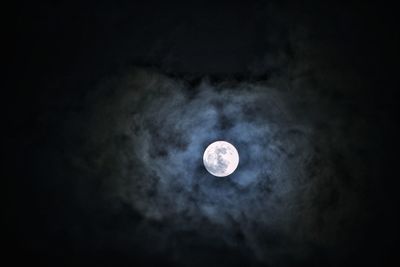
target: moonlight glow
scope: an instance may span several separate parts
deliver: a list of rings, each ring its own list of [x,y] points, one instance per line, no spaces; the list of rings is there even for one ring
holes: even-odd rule
[[[203,156],[203,161],[204,165],[208,172],[215,176],[220,177],[224,177],[229,175],[233,173],[236,169],[238,165],[239,161],[239,156],[237,151],[235,147],[231,144],[227,142],[223,141],[216,141],[209,145],[206,149]]]

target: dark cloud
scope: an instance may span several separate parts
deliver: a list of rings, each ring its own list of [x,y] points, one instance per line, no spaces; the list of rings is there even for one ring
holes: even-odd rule
[[[206,250],[214,250],[203,246],[217,242],[216,248],[231,251],[239,249],[241,257],[252,257],[252,262],[275,264],[301,263],[334,246],[344,256],[348,247],[344,243],[356,235],[352,233],[363,218],[365,189],[359,187],[364,169],[355,163],[349,164],[345,159],[353,156],[347,147],[363,145],[343,139],[337,129],[342,124],[350,123],[345,115],[335,118],[328,114],[315,114],[327,107],[318,103],[331,104],[330,100],[312,91],[306,94],[276,88],[267,82],[212,82],[205,79],[194,88],[184,81],[144,69],[133,69],[111,82],[105,84],[88,97],[90,103],[84,123],[85,127],[79,135],[84,136],[85,147],[70,151],[68,156],[77,172],[87,176],[98,173],[102,184],[102,195],[121,203],[141,218],[137,226],[145,233],[147,242],[154,242],[152,248],[156,251],[170,251],[172,261],[178,264],[193,264],[193,260]],[[216,178],[206,171],[202,162],[202,156],[207,145],[216,140],[227,140],[236,146],[240,154],[240,163],[236,172],[226,178]],[[210,264],[219,252],[215,251],[201,261]],[[148,226],[155,223],[162,224],[162,233]],[[187,251],[188,242],[195,247]],[[74,129],[78,126],[72,124],[65,127]]]

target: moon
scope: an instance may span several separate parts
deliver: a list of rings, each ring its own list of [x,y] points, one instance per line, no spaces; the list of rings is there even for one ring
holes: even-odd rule
[[[239,156],[238,152],[234,146],[228,142],[224,141],[217,141],[210,144],[206,149],[203,155],[203,162],[206,169],[209,173],[215,176],[220,177],[224,177],[229,175],[233,173],[236,169],[238,165],[239,161]]]

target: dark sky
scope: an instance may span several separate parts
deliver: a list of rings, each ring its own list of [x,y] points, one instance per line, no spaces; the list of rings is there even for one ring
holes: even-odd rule
[[[397,11],[393,7],[376,2],[358,4],[327,1],[190,1],[185,4],[166,1],[90,1],[75,3],[69,1],[43,2],[22,2],[9,9],[13,17],[8,23],[11,45],[4,98],[7,116],[6,148],[11,162],[5,172],[7,186],[5,219],[7,227],[5,240],[14,260],[53,266],[330,266],[362,265],[385,266],[394,258],[398,234],[397,203],[398,199],[396,118],[399,33],[396,24]],[[216,140],[226,140],[237,146],[240,156],[239,168],[229,177],[219,178],[210,175],[203,166],[202,156],[207,145]]]

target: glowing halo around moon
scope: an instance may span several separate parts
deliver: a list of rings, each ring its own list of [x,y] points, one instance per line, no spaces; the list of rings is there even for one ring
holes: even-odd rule
[[[203,155],[203,162],[206,169],[209,173],[215,176],[220,177],[224,177],[229,175],[233,173],[236,169],[239,163],[239,156],[238,152],[235,147],[231,144],[225,141],[217,141],[210,144],[206,149]]]

